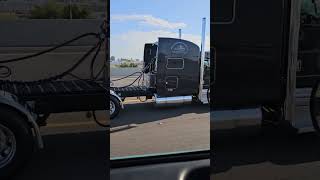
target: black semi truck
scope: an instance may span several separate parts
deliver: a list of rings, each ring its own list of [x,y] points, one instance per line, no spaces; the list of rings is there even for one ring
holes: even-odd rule
[[[275,123],[286,122],[301,130],[305,130],[313,126],[319,131],[319,122],[316,117],[318,112],[318,105],[316,95],[318,82],[320,77],[319,65],[320,61],[320,30],[319,17],[314,15],[320,10],[319,2],[312,0],[271,0],[265,1],[243,0],[212,1],[213,11],[211,22],[211,51],[212,59],[211,73],[212,81],[210,89],[212,90],[211,97],[212,101],[211,106],[213,128],[231,128],[242,126],[241,123],[233,123],[236,121],[241,122],[245,125],[253,121],[257,123],[271,122]],[[218,125],[224,123],[229,125]]]
[[[206,18],[203,19],[202,42],[201,47],[189,41],[177,38],[160,37],[156,43],[146,43],[144,49],[144,66],[136,79],[130,85],[119,87],[110,87],[110,115],[111,119],[115,118],[123,107],[123,100],[128,97],[146,97],[146,99],[150,99],[154,98],[155,104],[159,106],[182,104],[194,102],[199,102],[206,105],[210,100],[210,90],[209,86],[210,80],[210,53],[204,51],[205,41],[205,24]],[[146,80],[142,83],[139,83],[142,78]],[[134,82],[138,82],[138,85],[133,85]]]

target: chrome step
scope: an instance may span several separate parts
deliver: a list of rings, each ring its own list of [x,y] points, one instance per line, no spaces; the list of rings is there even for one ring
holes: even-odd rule
[[[296,102],[295,115],[293,120],[292,121],[292,126],[296,128],[297,128],[299,133],[310,132],[314,131],[311,118],[310,109],[310,100],[312,88],[298,88],[300,89],[296,89]]]
[[[202,95],[200,101],[204,104],[208,104],[209,103],[208,100],[207,93],[208,89],[203,89],[202,91]]]

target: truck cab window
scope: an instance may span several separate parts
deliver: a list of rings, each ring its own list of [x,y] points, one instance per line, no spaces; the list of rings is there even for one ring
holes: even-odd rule
[[[319,24],[320,22],[320,0],[303,0],[302,3],[301,16],[303,25],[304,24]]]
[[[211,68],[210,67],[210,52],[205,52],[205,58],[204,63],[205,67]]]
[[[207,60],[204,61],[205,68],[210,67],[210,62]]]

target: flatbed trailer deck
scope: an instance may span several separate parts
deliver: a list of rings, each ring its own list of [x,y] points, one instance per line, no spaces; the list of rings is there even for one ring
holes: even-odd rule
[[[80,80],[67,80],[62,81],[55,81],[38,84],[18,83],[13,83],[4,81],[0,82],[0,91],[7,92],[17,96],[20,101],[27,102],[34,101],[34,112],[39,114],[50,113],[70,112],[81,111],[85,111],[90,109],[95,110],[103,110],[107,109],[106,101],[107,91],[108,86],[104,83],[99,83],[90,81]]]
[[[82,111],[91,112],[93,118],[97,124],[108,129],[108,124],[101,123],[97,118],[95,111],[105,111],[107,116],[108,105],[107,107],[109,84],[107,60],[109,56],[108,51],[105,51],[105,57],[102,62],[101,68],[95,69],[98,54],[108,49],[108,23],[105,19],[100,26],[100,32],[86,32],[74,38],[49,48],[26,56],[9,59],[0,60],[0,142],[0,179],[10,177],[17,170],[24,165],[31,156],[34,151],[35,145],[40,148],[44,147],[43,141],[41,136],[40,127],[46,125],[46,121],[50,114],[57,113],[78,112]],[[62,72],[45,78],[33,80],[17,80],[13,71],[14,65],[11,63],[26,61],[31,61],[31,59],[67,46],[81,39],[91,37],[97,41],[71,66]],[[73,73],[87,59],[91,60],[86,79],[82,76]],[[106,48],[103,49],[104,44]]]

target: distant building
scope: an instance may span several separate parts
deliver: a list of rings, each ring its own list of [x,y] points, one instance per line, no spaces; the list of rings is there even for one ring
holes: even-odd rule
[[[15,13],[18,17],[22,18],[26,18],[30,16],[30,12],[36,5],[40,5],[40,6],[48,2],[48,0],[0,0],[0,13]],[[91,10],[93,17],[98,19],[103,18],[106,16],[106,4],[105,0],[54,0],[59,4],[65,4],[63,5],[75,4],[86,7]]]

